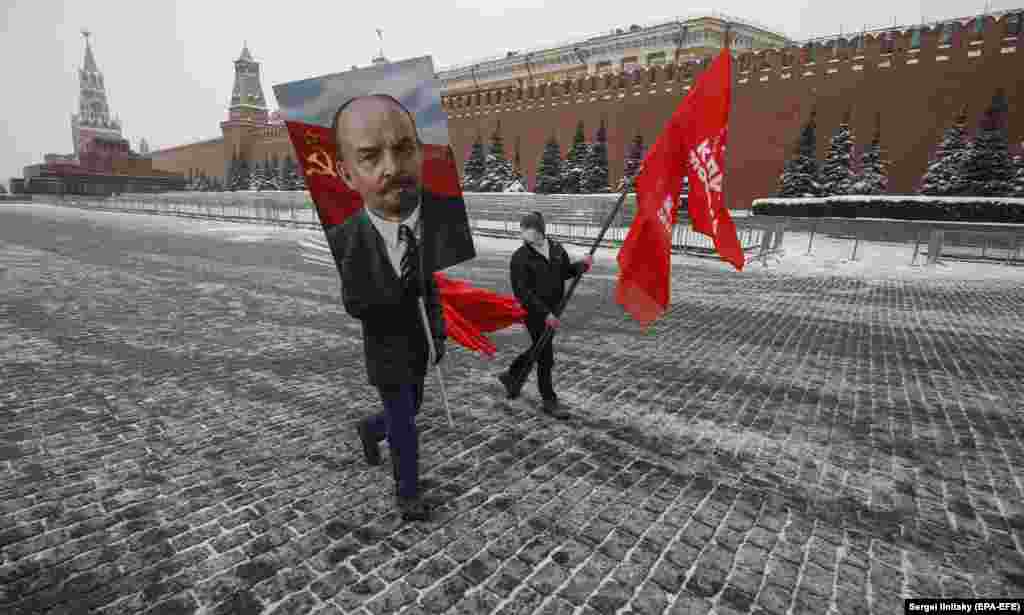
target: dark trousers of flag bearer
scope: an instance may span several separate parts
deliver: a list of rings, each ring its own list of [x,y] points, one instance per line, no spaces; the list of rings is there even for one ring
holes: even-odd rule
[[[554,414],[564,414],[564,411],[558,408],[557,396],[554,390],[552,380],[552,372],[554,364],[553,339],[549,338],[536,356],[536,369],[538,390],[545,404],[545,411]],[[525,323],[531,339],[531,347],[539,341],[547,327],[544,317],[539,318],[530,314],[526,319]],[[525,369],[531,349],[527,349],[514,360],[508,371],[512,373],[517,373]]]
[[[582,261],[572,262],[560,243],[547,237],[543,215],[538,212],[532,212],[522,217],[520,225],[524,244],[513,254],[510,265],[510,276],[514,294],[527,313],[525,321],[531,338],[531,346],[541,338],[546,328],[558,329],[560,321],[554,313],[564,298],[565,282],[589,270],[593,259],[589,256]],[[542,398],[544,412],[556,418],[567,418],[568,414],[560,405],[552,383],[552,373],[554,362],[553,347],[549,336],[549,341],[538,353],[536,365],[539,392]],[[526,367],[530,349],[515,359],[509,369],[498,376],[505,388],[509,398],[514,398],[519,393],[513,389],[514,374],[521,374]]]

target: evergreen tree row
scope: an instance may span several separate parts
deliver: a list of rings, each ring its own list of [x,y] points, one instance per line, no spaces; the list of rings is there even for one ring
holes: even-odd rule
[[[918,194],[934,196],[1024,196],[1024,161],[1021,156],[1010,157],[1006,120],[1008,105],[1003,90],[998,90],[986,110],[974,138],[968,135],[966,107],[961,108],[950,128],[946,130],[921,180]],[[855,140],[849,125],[850,121],[848,112],[831,140],[823,162],[819,166],[816,150],[816,113],[812,112],[809,121],[803,128],[792,158],[786,162],[778,183],[777,196],[788,198],[886,194],[888,185],[887,174],[889,164],[881,144],[880,118],[876,114],[876,128],[872,140],[862,151],[859,164],[855,164]]]
[[[262,164],[258,163],[252,166],[245,158],[235,154],[228,169],[228,181],[227,190],[235,191],[244,190],[281,190],[290,191],[305,190],[306,186],[304,176],[294,159],[290,155],[281,160],[276,156],[266,158]]]
[[[519,155],[517,146],[515,165],[507,159],[499,122],[492,136],[489,151],[485,151],[482,139],[478,136],[464,165],[462,184],[463,190],[469,192],[525,192],[525,182],[519,169],[518,163]]]
[[[793,156],[785,165],[779,179],[777,195],[784,198],[819,197],[845,195],[879,195],[887,192],[889,163],[881,143],[880,114],[876,114],[876,127],[872,140],[862,151],[858,165],[855,160],[855,140],[850,125],[850,112],[846,113],[831,141],[823,163],[819,166],[816,153],[816,112],[812,111],[809,121],[803,128]]]
[[[926,195],[945,196],[981,196],[988,197],[1011,196],[1024,196],[1021,156],[1010,158],[1006,121],[1008,106],[1004,92],[1000,89],[994,96],[991,103],[984,113],[974,138],[968,136],[966,125],[967,106],[961,108],[952,125],[945,133],[922,179],[919,192]]]
[[[219,192],[224,190],[223,184],[220,178],[207,176],[205,171],[200,170],[197,172],[191,168],[185,186],[185,190],[190,191],[215,192]]]
[[[585,139],[583,123],[579,122],[572,146],[563,161],[557,139],[553,136],[549,139],[539,162],[534,192],[545,194],[553,194],[610,193],[606,129],[603,121],[595,136],[594,142],[588,144]],[[462,184],[464,192],[514,192],[525,191],[525,181],[522,174],[517,146],[515,165],[509,162],[505,154],[499,125],[492,137],[489,150],[485,151],[482,139],[478,136],[464,164]]]

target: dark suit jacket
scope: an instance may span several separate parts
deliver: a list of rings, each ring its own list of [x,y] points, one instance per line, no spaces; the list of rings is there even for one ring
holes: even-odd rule
[[[542,321],[558,307],[564,296],[564,282],[581,274],[584,267],[582,262],[572,263],[568,254],[560,243],[545,237],[549,244],[549,260],[530,245],[524,242],[513,255],[510,264],[510,279],[514,294],[519,302],[527,311],[527,319],[536,322]]]
[[[369,383],[374,386],[422,383],[426,374],[429,350],[416,299],[404,295],[400,280],[389,259],[384,241],[373,225],[367,210],[363,209],[348,218],[344,223],[327,229],[327,237],[341,274],[343,303],[347,313],[362,321],[365,356]],[[426,284],[425,302],[432,335],[437,346],[444,344],[446,333],[438,291],[431,272],[437,249],[437,216],[432,216],[425,197],[421,210],[422,226],[421,250],[425,261],[423,271]]]
[[[424,191],[422,201],[421,214],[423,221],[423,238],[421,242],[425,262],[430,271],[440,271],[474,258],[476,254],[465,205],[462,197],[445,197]]]

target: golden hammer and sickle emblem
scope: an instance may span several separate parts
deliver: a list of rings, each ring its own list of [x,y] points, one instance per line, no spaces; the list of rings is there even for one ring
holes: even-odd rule
[[[311,166],[306,171],[306,175],[327,175],[333,177],[337,177],[331,157],[325,150],[321,149],[312,153],[307,156],[307,161]]]

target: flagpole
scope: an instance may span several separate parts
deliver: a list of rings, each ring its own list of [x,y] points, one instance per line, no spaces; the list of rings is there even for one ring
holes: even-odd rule
[[[454,424],[447,396],[443,375],[440,364],[436,362],[438,356],[431,331],[423,297],[418,297],[418,305],[424,329],[427,334],[427,338],[429,349],[429,361],[435,363],[436,373],[437,379],[439,386],[448,421],[450,427],[454,427]]]
[[[732,53],[731,24],[727,24],[727,33],[725,39],[725,48],[730,55],[729,88],[729,113],[726,125],[727,136],[728,136],[729,122],[733,116],[733,111],[735,103],[734,77],[735,77],[732,67]],[[729,211],[729,203],[727,199],[728,191],[728,182],[724,181],[724,177],[728,175],[728,170],[729,148],[726,144],[723,154],[723,166],[722,170],[723,176],[722,187],[722,203],[726,210]],[[745,261],[745,254],[741,245],[741,251],[744,255],[744,263]]]
[[[437,379],[448,421],[449,427],[455,427],[451,412],[446,391],[443,375],[433,337],[433,333],[428,317],[422,292],[418,297],[418,306],[424,331],[427,339],[429,352],[428,363],[434,363]],[[418,253],[419,264],[418,273],[420,288],[424,290],[428,288],[427,283],[427,276],[433,276],[432,272],[428,273],[425,268],[425,262],[423,250],[419,248]],[[422,212],[422,202],[423,190],[420,189],[417,196],[418,200],[417,208]],[[418,221],[422,228],[423,222],[422,218]]]
[[[540,338],[530,349],[527,356],[527,362],[518,373],[512,373],[512,390],[518,395],[530,373],[539,355],[540,351],[551,339],[556,331],[551,327],[547,327]],[[588,256],[593,257],[597,249],[618,213],[629,191],[630,184],[626,182],[614,207],[604,222],[603,226],[589,252]],[[561,316],[582,277],[582,272],[574,277],[564,297],[553,313],[556,318]]]

